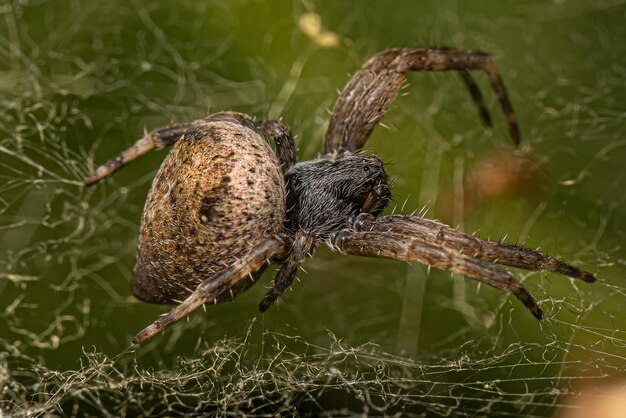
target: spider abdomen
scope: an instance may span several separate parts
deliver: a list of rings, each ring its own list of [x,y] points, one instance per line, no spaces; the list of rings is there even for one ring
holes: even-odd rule
[[[285,211],[284,180],[277,158],[249,117],[236,113],[219,113],[194,123],[176,143],[163,162],[155,177],[144,208],[138,241],[137,259],[132,284],[132,292],[137,298],[154,303],[170,303],[182,300],[192,292],[199,283],[228,266],[265,240],[268,235],[278,234],[282,229]],[[236,294],[248,287],[252,281],[248,281],[240,288],[229,288],[228,293]]]

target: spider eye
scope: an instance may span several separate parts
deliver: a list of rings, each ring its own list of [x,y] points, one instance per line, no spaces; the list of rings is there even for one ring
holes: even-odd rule
[[[363,168],[364,172],[368,173],[370,170],[370,168],[368,166],[364,166]]]

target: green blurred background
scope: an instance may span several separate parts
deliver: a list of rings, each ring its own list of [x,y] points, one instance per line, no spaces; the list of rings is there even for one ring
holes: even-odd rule
[[[0,411],[17,415],[175,415],[184,413],[341,415],[378,414],[469,416],[551,416],[587,385],[603,385],[626,377],[625,231],[626,143],[626,6],[623,1],[372,1],[128,1],[0,0]],[[222,110],[237,110],[260,118],[281,116],[297,136],[300,160],[317,157],[337,92],[368,57],[390,47],[452,46],[491,53],[510,93],[523,135],[523,159],[533,162],[526,178],[503,193],[454,212],[443,196],[472,188],[473,170],[483,162],[500,162],[514,155],[504,121],[484,76],[477,74],[496,127],[485,132],[461,80],[452,73],[409,74],[407,86],[367,146],[384,160],[394,182],[392,210],[439,218],[467,232],[539,248],[597,274],[599,281],[590,286],[549,274],[516,271],[547,314],[540,324],[514,298],[448,273],[399,262],[340,256],[321,245],[290,292],[270,311],[261,316],[256,309],[274,270],[236,301],[200,310],[140,347],[130,346],[131,336],[169,308],[139,303],[128,292],[139,220],[151,179],[166,151],[152,152],[101,184],[86,190],[80,182],[91,169],[131,144],[147,129],[198,118]],[[337,46],[321,48],[298,27],[304,13],[317,13],[323,29],[339,36]]]

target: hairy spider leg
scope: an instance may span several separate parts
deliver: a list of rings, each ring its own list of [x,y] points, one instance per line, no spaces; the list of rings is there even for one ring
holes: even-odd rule
[[[547,256],[536,250],[524,247],[481,239],[454,229],[442,223],[416,216],[408,215],[389,215],[378,218],[368,214],[361,214],[355,222],[355,229],[360,231],[381,232],[390,232],[412,236],[426,243],[446,248],[465,255],[485,261],[535,271],[547,271],[591,283],[597,279],[592,274],[555,258]]]
[[[127,164],[154,148],[160,149],[174,144],[192,124],[176,124],[154,130],[145,134],[144,137],[138,140],[130,147],[123,151],[117,156],[109,160],[104,164],[100,166],[91,174],[85,180],[85,185],[90,186],[109,176]]]
[[[188,298],[174,308],[168,313],[163,315],[136,335],[133,339],[134,344],[140,343],[150,338],[173,323],[188,315],[194,310],[205,303],[216,302],[221,293],[235,286],[242,280],[249,280],[249,276],[266,265],[269,259],[283,255],[286,251],[283,240],[277,238],[270,238],[254,248],[250,253],[238,260],[228,268],[211,276],[200,284]]]
[[[296,232],[295,237],[290,249],[289,255],[274,279],[272,288],[266,292],[259,306],[259,310],[262,312],[266,311],[291,285],[296,276],[297,270],[301,263],[310,255],[316,244],[316,235],[300,230]]]
[[[517,145],[520,141],[520,133],[512,107],[502,80],[489,55],[480,52],[441,48],[425,49],[391,49],[378,54],[371,58],[349,81],[336,102],[325,138],[324,150],[326,154],[357,151],[363,147],[374,128],[388,110],[403,83],[407,71],[459,71],[463,80],[469,89],[473,100],[479,110],[483,123],[489,125],[490,121],[484,102],[476,84],[468,72],[474,70],[482,70],[487,74],[492,88],[495,92],[508,124],[510,136]]]
[[[155,148],[160,149],[170,146],[177,142],[194,123],[177,124],[157,129],[147,133],[130,147],[100,166],[90,175],[85,180],[85,185],[90,186],[111,175],[125,165],[151,150]],[[284,173],[296,163],[296,149],[293,137],[288,127],[279,121],[268,120],[257,123],[245,119],[241,122],[252,123],[255,129],[259,129],[275,143],[277,156],[281,166]],[[230,112],[220,112],[204,119],[214,121],[232,118],[242,119],[239,114]]]
[[[441,247],[430,244],[417,237],[393,232],[378,232],[356,231],[349,229],[345,229],[331,236],[330,243],[331,247],[345,254],[386,258],[408,261],[416,261],[433,267],[458,273],[501,290],[513,293],[531,312],[538,319],[543,319],[543,314],[532,296],[514,277],[510,272],[484,261]]]
[[[484,99],[481,92],[479,87],[475,80],[471,74],[468,70],[460,70],[459,74],[462,80],[466,86],[474,103],[478,110],[479,116],[483,124],[487,128],[492,128],[493,126],[490,114],[485,104]]]
[[[274,120],[265,120],[258,124],[259,128],[274,142],[276,149],[276,154],[281,165],[281,168],[284,174],[297,162],[296,148],[294,139],[289,128],[280,121]]]

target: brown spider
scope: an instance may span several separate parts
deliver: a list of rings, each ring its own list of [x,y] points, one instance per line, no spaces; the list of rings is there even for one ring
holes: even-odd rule
[[[150,132],[128,149],[96,170],[86,181],[87,186],[93,184],[149,150],[174,145],[155,177],[145,205],[138,242],[137,260],[132,281],[132,293],[140,299],[154,303],[180,303],[176,307],[139,333],[133,341],[139,344],[203,304],[229,300],[252,285],[272,259],[281,265],[271,288],[261,301],[260,310],[264,311],[290,286],[300,265],[320,241],[344,254],[412,260],[460,274],[504,291],[510,291],[540,320],[544,315],[533,298],[509,271],[496,266],[500,264],[531,270],[545,270],[589,282],[596,281],[592,274],[528,248],[479,239],[432,220],[410,215],[380,215],[390,198],[387,177],[379,158],[361,152],[370,134],[395,98],[407,71],[458,71],[467,86],[485,124],[491,126],[490,117],[470,70],[481,70],[486,73],[506,118],[511,136],[517,145],[520,140],[519,129],[502,81],[490,57],[483,53],[450,49],[393,49],[376,54],[353,76],[341,94],[332,113],[324,145],[324,153],[319,159],[297,163],[294,141],[288,128],[282,122],[271,120],[258,123],[246,115],[232,112],[217,113],[195,122],[166,127]],[[273,139],[276,151],[272,150],[262,135]]]

